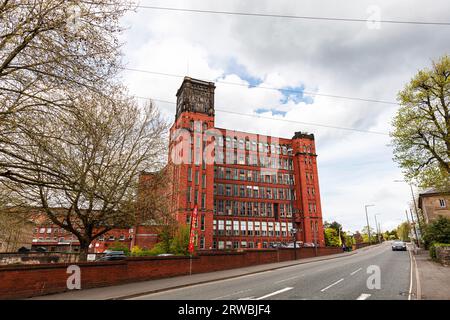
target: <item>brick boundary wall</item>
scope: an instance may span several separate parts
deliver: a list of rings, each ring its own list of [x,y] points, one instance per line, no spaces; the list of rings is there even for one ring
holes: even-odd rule
[[[436,249],[436,256],[437,260],[445,266],[450,266],[450,245],[448,246],[438,246],[434,249]]]
[[[122,261],[94,262],[86,262],[77,264],[81,270],[81,289],[115,285],[139,281],[165,278],[189,274],[190,258],[185,256],[168,256],[166,257],[130,257]],[[69,274],[65,273],[70,264],[66,263],[61,264],[20,265],[12,266],[0,266],[0,299],[19,299],[68,291],[66,284]],[[241,252],[200,252],[192,258],[192,273],[202,273],[285,261],[294,259],[294,249],[268,249],[258,250],[254,249]],[[299,248],[297,252],[297,259],[315,257],[315,248]],[[316,249],[319,256],[341,253],[343,249],[334,247],[321,247]]]

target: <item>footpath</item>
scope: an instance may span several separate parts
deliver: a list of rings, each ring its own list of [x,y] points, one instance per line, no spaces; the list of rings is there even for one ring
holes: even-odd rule
[[[416,291],[418,300],[450,300],[450,266],[444,266],[438,262],[434,262],[430,257],[428,251],[424,250],[418,250],[414,256],[418,272],[418,278]]]
[[[129,283],[120,285],[80,290],[75,290],[62,293],[48,295],[30,298],[33,300],[102,300],[125,299],[147,294],[199,284],[234,278],[246,275],[278,269],[296,265],[326,260],[342,258],[357,254],[359,252],[368,250],[377,246],[372,246],[359,249],[351,252],[347,252],[336,254],[275,263],[256,265],[256,266],[204,273],[153,280]]]

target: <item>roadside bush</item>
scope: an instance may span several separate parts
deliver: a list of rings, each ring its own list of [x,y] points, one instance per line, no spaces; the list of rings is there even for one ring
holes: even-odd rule
[[[107,249],[114,251],[123,251],[125,255],[130,255],[130,251],[127,245],[123,243],[119,242],[115,242]]]
[[[426,226],[424,232],[423,238],[425,246],[428,248],[434,243],[450,243],[450,219],[442,216],[439,216],[438,218]]]
[[[169,252],[167,252],[165,248],[165,244],[163,242],[159,242],[161,243],[157,243],[152,249],[146,251],[147,254],[145,255],[150,255],[150,256],[167,253],[171,253]]]
[[[134,256],[141,256],[144,251],[143,249],[136,245],[136,246],[133,247],[131,251],[131,255]]]

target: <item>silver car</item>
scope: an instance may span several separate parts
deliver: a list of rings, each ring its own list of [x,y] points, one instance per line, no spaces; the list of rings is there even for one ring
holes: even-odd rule
[[[394,243],[393,241],[392,247],[392,251],[398,251],[396,250],[402,251],[406,251],[406,243],[402,241],[395,241]]]

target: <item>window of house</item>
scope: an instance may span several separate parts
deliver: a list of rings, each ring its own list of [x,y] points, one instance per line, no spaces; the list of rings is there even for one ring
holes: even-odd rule
[[[200,249],[205,249],[205,239],[202,235],[200,238],[200,242],[199,245]]]
[[[191,180],[192,182],[192,168],[190,167],[189,166],[187,170],[187,175],[189,183]]]
[[[206,193],[202,193],[201,206],[202,209],[205,209],[206,207]]]
[[[232,179],[231,178],[231,170],[230,168],[226,168],[226,174],[225,178],[228,180]]]
[[[226,148],[231,148],[231,139],[228,135],[226,138]]]
[[[225,213],[228,215],[232,215],[231,202],[231,200],[226,200],[225,203]]]
[[[231,192],[231,185],[226,185],[225,195],[227,196],[231,196],[232,195]]]
[[[241,233],[242,236],[246,236],[247,232],[245,231],[247,230],[246,221],[240,221],[240,225]]]
[[[254,229],[253,222],[254,221],[248,221],[248,234],[249,236],[253,236]]]
[[[217,204],[218,203],[217,213],[219,214],[223,214],[224,212],[224,204],[223,200],[218,200]]]
[[[439,203],[441,208],[442,208],[446,207],[446,203],[445,199],[439,199]]]
[[[262,230],[262,236],[267,236],[267,222],[262,222],[262,225],[261,230],[262,228],[261,232]]]
[[[232,234],[232,221],[230,220],[226,220],[226,234],[227,236],[231,236]]]
[[[224,220],[218,220],[218,235],[223,235],[224,233]]]
[[[254,232],[255,236],[260,236],[260,223],[259,221],[255,221],[254,224]]]

